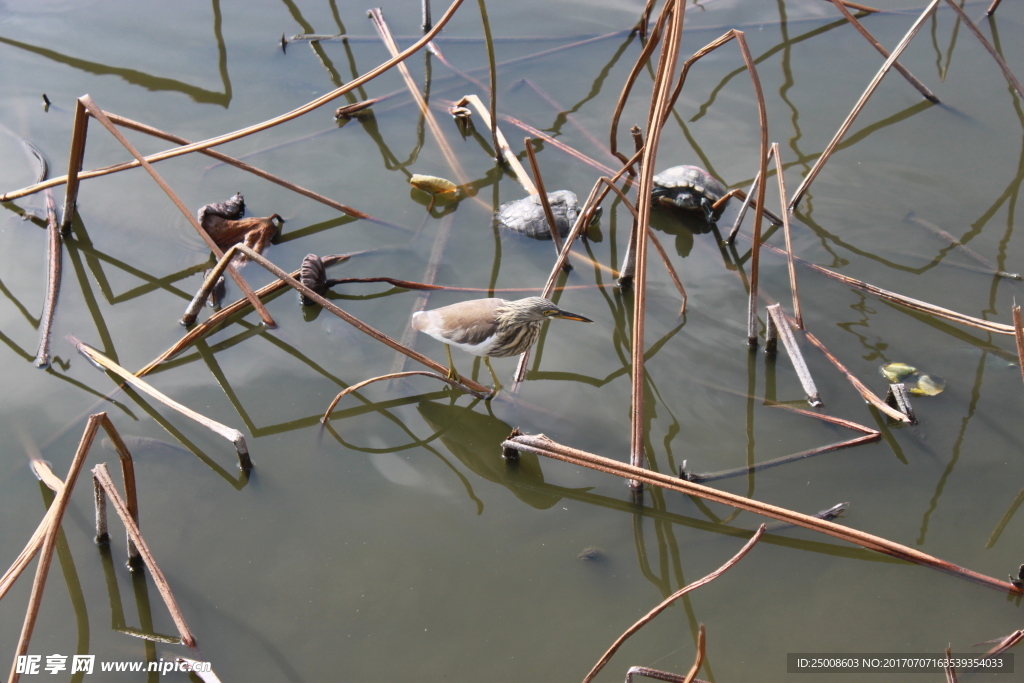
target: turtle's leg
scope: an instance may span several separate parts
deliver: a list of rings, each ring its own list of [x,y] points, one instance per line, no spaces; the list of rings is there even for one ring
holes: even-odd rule
[[[711,224],[715,223],[713,212],[713,206],[711,202],[705,197],[701,197],[701,207],[704,211],[707,223]]]
[[[494,384],[494,393],[496,393],[502,389],[502,386],[500,382],[489,361],[489,357],[485,356],[483,358],[484,362],[488,369],[492,377]]]
[[[456,370],[454,366],[450,351],[450,346],[446,343],[445,346],[448,362],[448,371],[447,376],[450,380],[461,383],[462,379],[458,372]]]

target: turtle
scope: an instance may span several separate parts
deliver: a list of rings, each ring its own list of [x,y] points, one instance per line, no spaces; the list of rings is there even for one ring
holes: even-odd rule
[[[531,195],[525,198],[502,204],[495,217],[499,225],[532,238],[540,240],[552,239],[539,195]],[[579,206],[576,194],[567,190],[558,190],[547,194],[558,232],[561,237],[566,236],[579,215]],[[595,212],[595,221],[600,213]]]
[[[656,175],[653,179],[652,200],[664,206],[690,211],[703,211],[708,224],[714,223],[721,214],[728,202],[713,210],[713,204],[722,198],[727,191],[723,184],[702,168],[690,165],[680,165],[668,169]]]

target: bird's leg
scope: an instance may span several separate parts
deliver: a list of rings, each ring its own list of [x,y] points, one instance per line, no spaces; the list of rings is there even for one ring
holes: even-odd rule
[[[483,359],[492,377],[494,384],[494,393],[496,393],[502,389],[502,386],[498,378],[491,365],[487,356],[484,356]]]
[[[456,370],[450,352],[450,346],[446,343],[445,346],[448,362],[448,369],[447,378],[453,381],[460,383],[462,382],[462,378]]]

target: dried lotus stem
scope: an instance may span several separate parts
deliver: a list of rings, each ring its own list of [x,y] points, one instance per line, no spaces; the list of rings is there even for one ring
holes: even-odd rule
[[[1011,71],[1003,58],[992,46],[986,39],[974,23],[966,14],[961,7],[957,6],[952,0],[947,0],[947,2],[953,10],[980,42],[993,58],[1001,69],[1007,81],[1014,89],[1020,97],[1024,98],[1024,88]],[[994,12],[994,6],[989,9]]]
[[[799,298],[793,255],[789,217],[790,212],[788,208],[784,178],[784,168],[781,161],[778,143],[773,143],[771,153],[775,165],[781,204],[783,212],[783,228],[786,247],[788,272],[790,281],[793,306],[794,319],[799,330],[804,328]]]
[[[196,647],[195,638],[188,627],[165,578],[130,514],[127,507],[114,486],[105,463],[101,463],[92,470],[94,479],[103,489],[138,549],[162,597],[179,632],[182,643],[189,647]]]
[[[9,677],[9,683],[17,683],[20,679],[20,674],[17,668],[19,657],[26,655],[38,614],[62,519],[69,503],[71,494],[88,452],[94,440],[104,414],[90,415],[62,489],[56,495],[44,520],[48,518],[41,543],[40,556],[19,640],[15,652]]]
[[[153,387],[94,349],[74,337],[68,337],[80,353],[104,369],[109,371],[118,376],[137,389],[151,396],[165,405],[173,409],[232,442],[237,450],[239,458],[239,466],[244,470],[250,470],[252,466],[244,436],[240,431],[226,426],[202,415],[175,401]],[[235,249],[243,245],[236,245]]]
[[[380,381],[420,375],[434,378],[450,384],[450,385],[480,398],[484,398],[487,394],[482,394],[469,390],[466,386],[439,373],[424,371],[404,371],[371,378],[350,386],[338,393],[328,407],[320,421],[322,423],[326,423],[331,413],[341,398],[370,384]]]
[[[187,333],[177,342],[144,367],[135,373],[135,377],[143,377],[165,361],[181,352],[196,340],[208,334],[225,320],[245,309],[249,304],[248,299],[242,298],[212,315],[202,323]],[[262,299],[284,288],[288,285],[282,280],[277,280],[256,291],[257,296]],[[331,265],[347,259],[352,255],[335,255],[324,257],[325,265]],[[300,277],[301,269],[291,273],[291,277]]]
[[[361,321],[304,285],[289,274],[264,257],[243,244],[237,244],[227,251],[225,256],[232,255],[236,252],[244,253],[255,262],[259,264],[289,285],[328,311],[341,318],[362,332],[440,373],[447,373],[447,367],[401,344],[387,335]],[[463,376],[462,384],[477,393],[490,394],[490,389]]]
[[[500,152],[513,172],[517,180],[528,194],[538,194],[538,190],[530,179],[525,169],[511,149],[504,135],[498,127],[496,121],[492,121],[488,110],[478,96],[473,93],[456,102],[456,106],[471,105],[488,129],[494,132],[500,148]]]
[[[819,532],[883,554],[940,570],[1013,595],[1024,595],[1024,588],[945,561],[912,548],[872,534],[791,510],[680,479],[673,476],[635,467],[623,462],[570,447],[556,442],[542,435],[521,435],[504,440],[501,447],[533,452],[544,456],[628,479],[638,479],[646,483],[736,508]]]
[[[781,304],[775,304],[767,307],[768,314],[774,319],[775,326],[790,359],[807,396],[808,403],[812,406],[817,407],[823,405],[812,377],[793,334],[786,316],[782,313]]]
[[[562,251],[562,241],[555,218],[553,214],[533,148],[531,139],[528,137],[524,139],[524,144],[536,184],[537,192],[548,226],[556,253],[556,258]],[[571,269],[571,265],[566,261],[562,268],[567,271]]]
[[[121,133],[117,129],[102,110],[95,103],[89,95],[84,95],[78,100],[139,162],[183,214],[193,227],[200,235],[214,254],[220,257],[223,252],[206,232],[172,189]],[[276,327],[276,323],[253,292],[251,288],[233,267],[229,267],[228,271],[239,288],[249,300],[259,314],[264,323],[270,327]]]
[[[71,225],[76,208],[77,198],[80,179],[78,174],[82,171],[89,118],[86,109],[81,101],[77,101],[74,119],[70,151],[68,173],[66,180],[65,197],[62,215],[61,229],[67,229]],[[36,186],[43,185],[37,182]]]
[[[832,2],[854,28],[886,59],[890,56],[888,51],[884,48],[846,7],[842,0],[831,0]],[[940,100],[931,90],[915,77],[899,62],[895,61],[892,66],[914,87],[919,91],[924,98],[933,103],[939,104]]]
[[[1022,379],[1024,379],[1024,322],[1022,319],[1021,307],[1014,302],[1012,309],[1012,317],[1018,357],[1018,363],[1020,367],[1022,375]]]
[[[441,31],[464,1],[454,0],[444,14],[427,34],[400,54],[380,64],[366,73],[331,91],[291,111],[260,123],[206,140],[185,144],[178,147],[145,157],[145,161],[152,163],[213,147],[248,136],[294,119],[318,108],[362,86],[422,49]],[[15,191],[0,194],[0,201],[7,201],[71,181],[68,176],[62,176]],[[577,43],[529,56],[532,59],[581,44]],[[94,177],[115,171],[101,169],[80,176]],[[138,166],[142,163],[138,160],[118,167],[117,172]],[[600,36],[583,42],[600,40],[609,36]]]
[[[46,295],[40,328],[40,336],[35,363],[36,367],[47,367],[50,362],[50,347],[52,323],[59,294],[62,272],[62,244],[55,203],[51,192],[47,190],[45,194],[47,211],[48,249],[48,274]]]
[[[419,106],[421,113],[437,142],[440,149],[460,185],[469,185],[469,179],[447,141],[439,124],[413,80],[408,68],[403,61],[398,61],[397,67],[412,96]],[[393,58],[397,58],[400,53],[387,25],[379,8],[369,10],[368,14],[389,53]]]
[[[789,203],[789,209],[795,208],[854,121],[889,69],[903,52],[920,29],[925,21],[932,13],[940,0],[932,0],[908,31],[900,42],[885,61],[823,152],[795,192]]]
[[[761,538],[766,530],[766,525],[762,524],[744,546],[731,558],[715,571],[699,580],[691,583],[675,592],[666,598],[623,633],[602,656],[592,669],[583,680],[583,683],[591,682],[619,648],[626,640],[682,596],[709,583],[737,564],[753,547]],[[698,659],[691,671],[690,681],[699,668],[699,664],[703,656],[704,629],[702,624],[700,630],[698,650]]]

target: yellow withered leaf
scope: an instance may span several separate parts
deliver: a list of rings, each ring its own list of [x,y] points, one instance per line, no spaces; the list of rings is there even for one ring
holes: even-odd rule
[[[428,175],[414,174],[409,180],[410,184],[419,189],[432,194],[444,194],[453,193],[458,190],[458,186],[453,182],[443,178]]]

